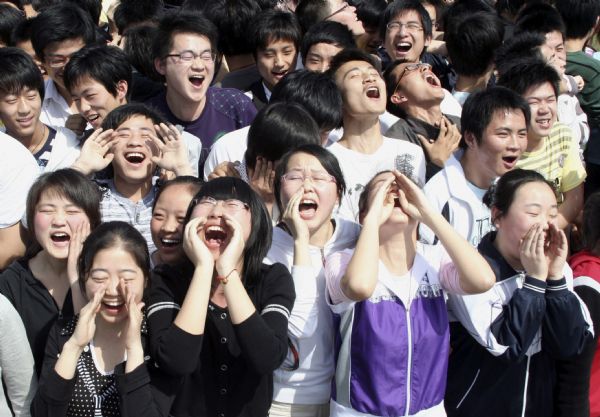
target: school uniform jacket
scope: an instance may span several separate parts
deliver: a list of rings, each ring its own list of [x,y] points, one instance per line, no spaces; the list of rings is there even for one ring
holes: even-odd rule
[[[515,270],[508,264],[493,245],[496,232],[491,232],[484,237],[478,248],[489,263],[496,276],[496,285],[483,294],[460,296],[449,294],[448,301],[449,315],[459,321],[451,323],[451,348],[445,404],[448,416],[473,417],[552,416],[555,377],[555,360],[577,355],[592,337],[591,321],[585,306],[572,290],[572,274],[569,267],[565,266],[565,276],[559,280],[542,281]]]
[[[200,416],[223,417],[265,417],[271,404],[273,392],[273,371],[279,367],[285,358],[288,349],[287,338],[288,319],[295,299],[294,287],[291,275],[282,264],[262,265],[260,278],[254,285],[246,285],[246,290],[256,309],[255,313],[243,322],[234,326],[230,320],[228,309],[209,303],[204,335],[191,335],[173,324],[185,297],[193,274],[193,266],[189,263],[175,267],[164,265],[156,267],[149,298],[148,317],[151,354],[164,373],[186,378],[177,396],[170,414],[175,417]]]

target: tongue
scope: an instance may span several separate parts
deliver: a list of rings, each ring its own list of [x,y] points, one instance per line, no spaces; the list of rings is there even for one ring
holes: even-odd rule
[[[313,204],[300,204],[299,207],[299,212],[300,216],[304,219],[312,218],[315,215],[316,211],[316,206]]]
[[[191,78],[190,81],[194,86],[198,87],[202,85],[203,81],[203,80],[196,78]]]
[[[51,239],[56,242],[65,242],[70,240],[69,236],[67,235],[63,236],[51,236]]]

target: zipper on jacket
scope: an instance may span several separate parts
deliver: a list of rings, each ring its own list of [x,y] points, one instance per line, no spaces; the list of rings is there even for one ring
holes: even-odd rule
[[[526,370],[524,387],[523,396],[523,403],[521,416],[524,417],[525,415],[527,403],[527,396],[528,386],[529,372],[531,356],[527,356],[527,363]]]
[[[456,408],[457,409],[459,408],[470,392],[475,384],[476,381],[480,373],[480,369],[478,369],[476,374],[472,382],[467,390],[457,405]]]
[[[411,383],[412,361],[412,333],[410,317],[410,301],[409,305],[406,311],[407,333],[408,344],[407,367],[406,393],[406,405],[405,416],[408,416],[410,414],[411,394]]]

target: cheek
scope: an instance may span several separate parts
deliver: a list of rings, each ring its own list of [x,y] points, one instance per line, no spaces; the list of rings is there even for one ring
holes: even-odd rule
[[[154,218],[152,219],[151,220],[150,226],[151,230],[151,234],[154,235],[158,234],[160,230],[163,220],[155,220]]]
[[[85,291],[86,295],[89,300],[93,299],[95,293],[99,291],[104,288],[105,284],[97,282],[91,279],[88,279],[85,284]]]
[[[69,216],[67,220],[67,222],[71,230],[71,232],[73,232],[82,224],[86,222],[90,223],[89,222],[89,218],[84,214],[78,214],[80,215]]]
[[[35,233],[36,239],[40,242],[40,237],[46,232],[50,225],[51,221],[49,217],[41,213],[35,213],[33,220],[33,225]]]

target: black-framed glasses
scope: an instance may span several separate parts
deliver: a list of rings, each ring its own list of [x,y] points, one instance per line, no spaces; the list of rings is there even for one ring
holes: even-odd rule
[[[207,63],[211,62],[215,62],[216,58],[216,53],[209,50],[208,51],[204,51],[198,54],[190,50],[186,50],[179,53],[168,54],[167,57],[175,58],[174,59],[176,63],[191,63],[194,59],[199,58],[203,61]]]
[[[425,63],[414,63],[407,65],[402,72],[399,78],[393,91],[396,92],[402,79],[407,73],[412,72],[418,70],[420,71],[425,70],[431,70],[432,68],[431,64]]]
[[[304,183],[306,179],[310,179],[316,187],[322,187],[331,182],[336,183],[336,179],[331,175],[325,172],[315,171],[310,174],[307,174],[301,171],[293,171],[285,174],[280,177],[285,183],[292,184],[298,186]]]
[[[223,211],[230,213],[236,213],[245,209],[250,209],[248,204],[236,199],[218,200],[210,196],[206,196],[199,199],[193,199],[193,206],[198,206],[202,208],[207,210],[211,210],[216,207],[219,201],[223,201]]]

